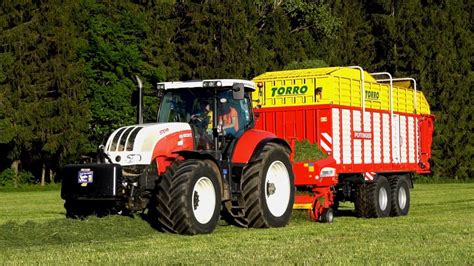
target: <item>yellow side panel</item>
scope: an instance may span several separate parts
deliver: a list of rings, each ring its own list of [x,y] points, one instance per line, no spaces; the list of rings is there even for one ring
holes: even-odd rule
[[[314,102],[315,78],[304,79],[298,78],[296,79],[276,79],[269,81],[263,81],[264,85],[262,90],[258,91],[255,91],[253,97],[258,97],[259,91],[261,95],[259,99],[263,102],[259,103],[264,107],[295,106],[315,103]]]
[[[355,69],[336,67],[326,68],[295,70],[270,72],[257,76],[254,80],[258,88],[253,94],[253,99],[259,99],[254,104],[263,108],[323,104],[334,104],[355,107],[362,107],[362,99],[365,98],[365,108],[381,110],[390,110],[390,87],[388,83],[377,82],[369,73],[364,72],[365,95],[362,95],[361,80],[361,74],[359,70]],[[392,91],[393,103],[393,108],[394,112],[415,113],[415,107],[414,90],[410,87],[410,83],[402,82],[397,82]],[[422,92],[418,91],[416,99],[416,113],[430,114],[429,106]]]
[[[419,91],[417,91],[417,107],[418,113],[427,114],[431,113],[430,112],[430,108],[426,99],[423,93]]]

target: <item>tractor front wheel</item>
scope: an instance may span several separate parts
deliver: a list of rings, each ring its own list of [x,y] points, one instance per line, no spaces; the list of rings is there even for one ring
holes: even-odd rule
[[[158,224],[164,231],[190,235],[210,233],[214,230],[217,224],[221,207],[221,191],[218,179],[219,174],[211,161],[190,159],[183,162],[176,166],[170,166],[169,171],[161,176],[158,185],[155,210],[154,210]]]

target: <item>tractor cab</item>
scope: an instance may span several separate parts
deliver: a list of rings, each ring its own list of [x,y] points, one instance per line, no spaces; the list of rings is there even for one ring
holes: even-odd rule
[[[194,138],[195,149],[199,151],[211,151],[218,152],[243,134],[245,130],[252,127],[254,123],[253,117],[251,113],[251,101],[248,92],[254,91],[254,85],[252,82],[243,80],[214,80],[179,82],[167,82],[158,84],[159,94],[162,95],[158,115],[158,123],[172,123],[176,122],[187,123],[191,126]]]

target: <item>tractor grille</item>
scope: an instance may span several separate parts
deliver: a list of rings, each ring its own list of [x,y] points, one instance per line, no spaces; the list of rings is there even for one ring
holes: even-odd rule
[[[132,151],[134,145],[135,139],[138,133],[143,127],[139,126],[137,127],[125,127],[121,129],[119,129],[113,139],[108,150],[109,151],[115,152],[120,151]]]

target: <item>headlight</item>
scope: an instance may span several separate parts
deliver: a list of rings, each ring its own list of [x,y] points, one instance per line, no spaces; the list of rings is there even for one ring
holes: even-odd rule
[[[335,168],[327,167],[323,168],[320,172],[320,177],[331,177],[336,175],[336,171]]]
[[[220,81],[204,81],[203,83],[203,87],[220,87],[222,86],[222,82]]]

